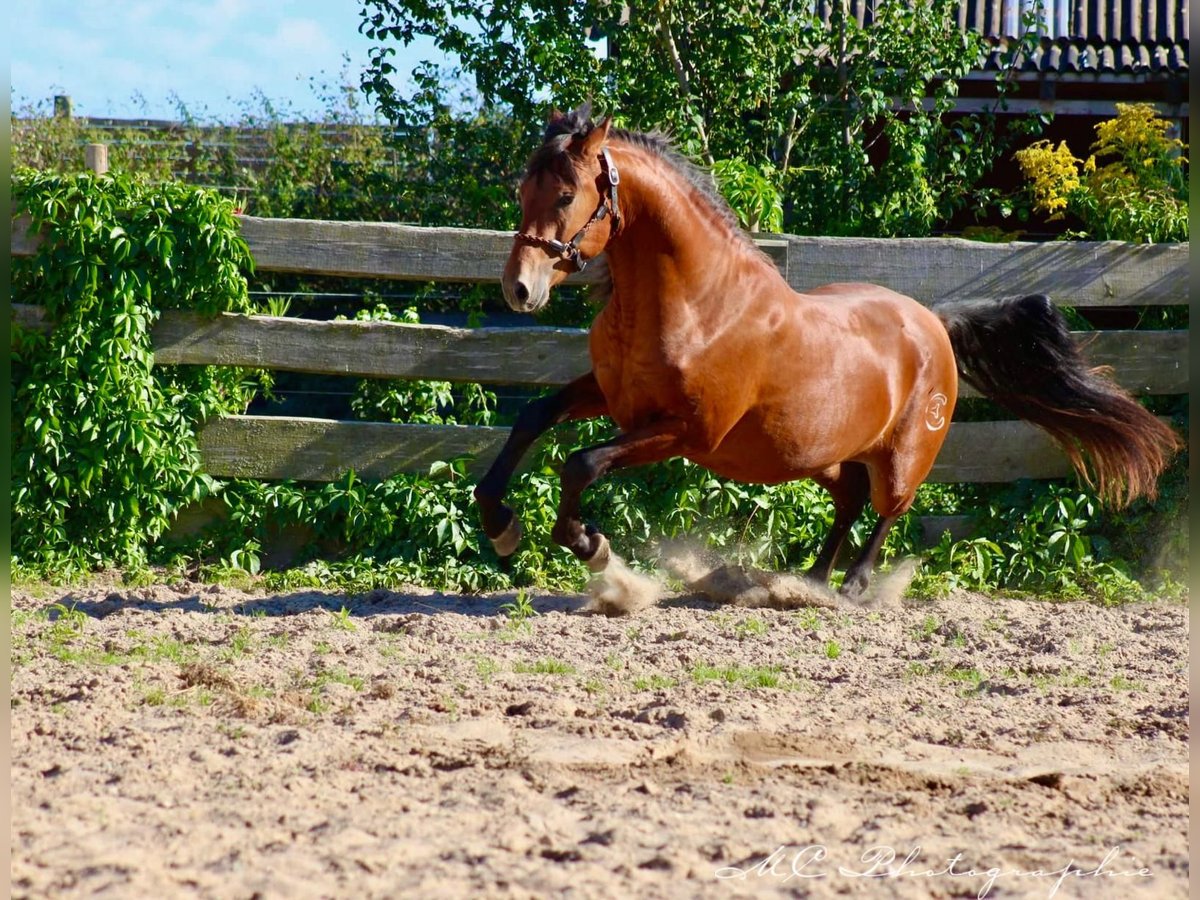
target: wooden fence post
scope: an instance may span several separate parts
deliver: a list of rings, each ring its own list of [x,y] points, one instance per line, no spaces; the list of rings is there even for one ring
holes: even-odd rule
[[[87,168],[96,175],[104,175],[108,170],[108,148],[106,144],[100,143],[90,143],[85,146],[85,160]]]

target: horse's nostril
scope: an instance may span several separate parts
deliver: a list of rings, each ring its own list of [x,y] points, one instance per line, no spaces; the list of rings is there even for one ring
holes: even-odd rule
[[[517,281],[514,286],[514,294],[517,300],[523,303],[527,301],[529,297],[529,290],[523,282]]]

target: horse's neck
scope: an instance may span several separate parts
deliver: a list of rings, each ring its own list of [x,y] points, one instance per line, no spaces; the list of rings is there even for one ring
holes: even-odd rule
[[[630,324],[653,318],[657,326],[686,306],[689,318],[711,306],[719,305],[728,312],[733,283],[759,267],[761,261],[740,235],[731,233],[725,217],[664,161],[647,162],[645,154],[638,153],[635,165],[622,166],[623,207],[628,213],[623,232],[608,246],[607,257],[613,288],[610,304],[620,307],[620,318]]]

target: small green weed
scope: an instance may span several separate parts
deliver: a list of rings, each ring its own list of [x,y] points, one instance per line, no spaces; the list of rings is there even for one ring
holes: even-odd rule
[[[548,658],[544,658],[533,663],[518,662],[514,664],[513,669],[514,673],[523,674],[571,675],[576,673],[575,667],[568,663]]]
[[[817,610],[812,607],[805,607],[798,612],[795,617],[797,625],[804,631],[817,631],[821,625],[821,618]]]
[[[652,674],[652,675],[635,678],[633,682],[634,689],[638,691],[669,689],[675,687],[678,683],[676,679],[660,674]]]
[[[743,640],[749,637],[758,637],[766,634],[769,629],[768,623],[758,617],[752,617],[736,624],[734,628],[734,634],[739,640]]]
[[[513,600],[501,605],[500,610],[507,618],[509,627],[514,629],[521,628],[528,628],[529,620],[538,615],[532,604],[529,594],[525,589],[519,589]]]
[[[493,659],[486,657],[478,657],[475,659],[477,675],[486,683],[490,682],[492,678],[499,669],[499,664]]]
[[[940,626],[939,620],[931,615],[927,615],[920,624],[913,632],[914,639],[920,641],[928,641]]]
[[[357,630],[355,623],[350,619],[351,611],[343,605],[337,613],[330,612],[332,627],[338,630],[353,632]]]
[[[1113,689],[1123,691],[1141,691],[1145,689],[1145,685],[1141,682],[1130,679],[1122,675],[1118,674],[1112,677],[1110,681],[1110,685]]]
[[[228,660],[238,659],[248,654],[253,641],[253,632],[247,627],[241,627],[233,636],[223,654],[224,658]]]
[[[719,667],[707,665],[696,665],[690,671],[690,675],[697,684],[720,682],[733,686],[772,688],[781,687],[781,674],[779,668],[774,666],[760,667],[751,667],[731,666]]]
[[[69,641],[81,636],[85,633],[88,616],[76,607],[73,602],[69,608],[61,603],[55,603],[49,608],[48,615],[52,623],[49,636],[51,641],[57,643]]]
[[[365,682],[361,677],[352,675],[342,668],[334,669],[320,669],[316,675],[312,687],[317,690],[329,683],[336,683],[350,686],[356,691],[362,691]]]

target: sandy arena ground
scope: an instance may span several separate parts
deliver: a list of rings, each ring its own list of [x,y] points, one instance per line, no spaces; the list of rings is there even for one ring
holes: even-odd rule
[[[501,608],[515,595],[472,597],[379,591],[360,596],[315,592],[271,595],[189,582],[145,588],[17,589],[13,597],[13,897],[225,898],[542,897],[1185,897],[1188,883],[1188,609],[1174,602],[1106,608],[964,595],[879,609],[745,609],[681,595],[622,619],[583,614],[584,596],[531,596],[537,615],[517,622]]]

